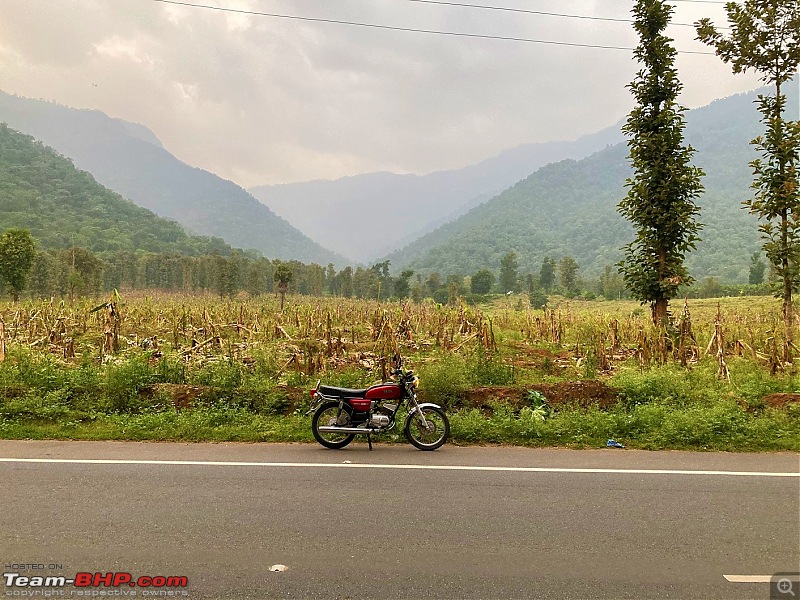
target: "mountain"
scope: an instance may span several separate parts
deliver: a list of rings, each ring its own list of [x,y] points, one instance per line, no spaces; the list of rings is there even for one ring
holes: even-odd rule
[[[178,253],[187,255],[230,254],[232,249],[220,239],[188,236],[178,224],[158,216],[98,184],[89,173],[76,169],[70,160],[26,135],[0,124],[0,222],[3,230],[10,228],[27,228],[42,249],[54,249],[78,246],[102,255],[122,251],[145,251],[159,253]]]
[[[371,173],[328,181],[324,180],[250,188],[252,194],[313,239],[321,240],[332,249],[357,261],[368,262],[402,246],[489,199],[528,175],[544,164],[567,158],[581,158],[623,139],[618,126],[569,142],[529,144],[510,149],[477,164],[456,170],[434,172],[426,175],[404,175],[388,173]]]
[[[595,275],[622,259],[621,248],[633,239],[632,227],[617,213],[616,206],[626,193],[624,185],[630,174],[626,143],[621,143],[580,160],[566,160],[543,167],[505,192],[387,257],[395,269],[408,267],[423,273],[430,272],[471,274],[484,267],[498,271],[501,257],[512,250],[517,253],[521,272],[538,273],[542,259],[546,256],[556,259],[569,255],[576,259],[584,275]],[[748,164],[758,155],[748,142],[763,131],[754,102],[758,91],[716,101],[705,107],[686,112],[686,139],[697,151],[693,163],[705,170],[705,192],[698,202],[701,208],[700,220],[704,225],[697,248],[687,256],[687,265],[694,277],[717,276],[727,282],[747,282],[750,258],[761,246],[756,219],[742,208],[741,202],[751,196],[752,171]],[[791,85],[788,103],[796,116],[798,103],[797,86]]]
[[[78,168],[91,172],[100,183],[159,215],[178,222],[192,233],[223,238],[230,245],[247,249],[254,248],[270,258],[293,259],[308,262],[345,264],[346,260],[314,242],[282,219],[240,187],[211,173],[185,164],[165,150],[155,135],[143,126],[111,118],[99,111],[73,109],[48,102],[18,97],[0,92],[0,120],[13,128],[33,136],[72,160]]]

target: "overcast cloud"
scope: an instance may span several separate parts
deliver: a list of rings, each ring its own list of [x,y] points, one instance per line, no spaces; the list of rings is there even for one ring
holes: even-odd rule
[[[229,13],[164,4],[153,0],[0,0],[0,89],[14,94],[51,100],[74,107],[99,109],[113,116],[147,125],[178,158],[246,186],[338,177],[379,170],[418,173],[465,166],[519,144],[575,138],[607,127],[625,116],[632,104],[627,86],[637,69],[630,52],[432,35]],[[427,4],[405,0],[185,0],[193,4],[406,27],[606,45],[633,46],[637,41],[631,25]],[[678,66],[684,89],[682,102],[691,108],[759,85],[755,76],[736,76],[714,56],[680,55]],[[480,4],[596,16],[628,18],[631,2],[620,0],[472,0]],[[722,5],[678,2],[673,21],[690,23],[705,15],[724,25]],[[693,28],[673,26],[669,31],[679,50],[708,50],[694,39]]]

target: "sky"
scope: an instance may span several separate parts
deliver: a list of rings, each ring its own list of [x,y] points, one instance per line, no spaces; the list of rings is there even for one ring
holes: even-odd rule
[[[177,158],[247,187],[341,177],[376,171],[421,174],[473,164],[519,144],[575,139],[619,122],[634,105],[627,87],[638,69],[630,50],[604,49],[412,32],[220,11],[149,0],[0,0],[0,89],[18,95],[49,100],[73,107],[93,109],[149,127]],[[581,44],[632,47],[638,42],[630,23],[560,17],[501,10],[507,8],[629,20],[632,2],[624,0],[474,0],[459,3],[497,7],[489,9],[410,0],[184,0],[191,4],[315,19]],[[760,85],[755,75],[736,75],[714,55],[679,54],[677,65],[683,86],[682,103],[690,109]],[[687,25],[706,15],[722,26],[726,23],[722,2],[675,1],[674,24],[668,31],[679,51],[709,52]]]

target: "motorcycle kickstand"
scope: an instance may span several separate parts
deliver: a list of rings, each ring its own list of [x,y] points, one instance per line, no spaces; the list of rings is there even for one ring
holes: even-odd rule
[[[373,447],[372,449],[371,435],[369,434],[367,434],[367,439],[370,452],[371,450],[372,452]]]

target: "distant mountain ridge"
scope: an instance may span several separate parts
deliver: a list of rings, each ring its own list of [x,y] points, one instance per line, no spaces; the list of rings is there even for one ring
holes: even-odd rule
[[[542,165],[567,158],[581,158],[623,139],[618,125],[573,141],[527,144],[504,151],[494,157],[460,169],[434,172],[426,175],[403,175],[383,172],[362,174],[330,181],[323,180],[249,188],[251,193],[300,230],[334,250],[357,261],[366,262],[372,261],[474,208],[530,174]]]
[[[517,252],[521,272],[538,273],[543,257],[548,256],[557,260],[568,254],[576,259],[585,275],[597,276],[605,266],[616,264],[622,257],[621,247],[634,239],[631,227],[617,212],[617,204],[626,194],[625,181],[630,175],[627,144],[621,143],[578,161],[568,160],[545,166],[503,193],[386,257],[396,269],[409,267],[421,273],[431,272],[471,274],[484,267],[498,272],[501,258],[509,251]],[[751,197],[752,171],[748,164],[758,156],[749,142],[764,130],[754,103],[759,90],[715,101],[708,106],[686,112],[686,139],[697,151],[693,163],[705,170],[705,192],[698,202],[702,209],[699,219],[705,226],[696,250],[687,255],[687,265],[694,277],[717,276],[728,282],[746,282],[751,256],[761,248],[757,219],[742,208],[742,201]],[[789,88],[789,118],[796,119],[798,102],[796,79]]]
[[[221,239],[190,236],[176,223],[160,217],[98,184],[89,173],[76,169],[71,161],[27,135],[0,123],[0,231],[10,228],[23,228],[29,230],[41,249],[63,249],[77,246],[105,256],[120,252],[176,253],[185,255],[230,254],[233,249]]]
[[[43,101],[23,98],[0,92],[0,121],[41,141],[71,159],[77,167],[91,173],[100,183],[159,215],[176,221],[192,233],[223,238],[228,244],[245,249],[256,249],[269,258],[344,265],[346,260],[308,238],[237,185],[206,171],[185,164],[166,151],[156,136],[144,126],[109,117],[100,111],[74,109]]]

